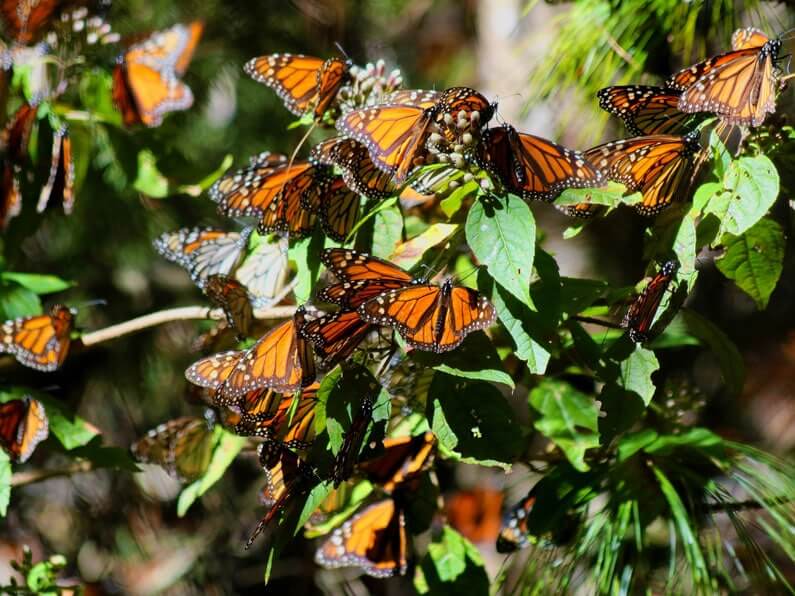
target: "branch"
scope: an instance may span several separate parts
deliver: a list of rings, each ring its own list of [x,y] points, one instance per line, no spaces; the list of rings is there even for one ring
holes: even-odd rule
[[[187,306],[155,312],[102,329],[85,334],[81,338],[83,346],[88,347],[113,339],[137,332],[152,327],[169,322],[184,320],[209,319],[214,320],[223,320],[225,315],[222,309],[214,309],[202,306]],[[276,307],[255,311],[255,318],[260,319],[277,319],[290,317],[295,311],[295,305]]]
[[[66,476],[71,476],[75,474],[88,472],[94,469],[91,461],[87,460],[79,460],[71,465],[61,468],[41,469],[14,473],[11,478],[10,483],[10,487],[17,487],[44,481],[52,478]]]

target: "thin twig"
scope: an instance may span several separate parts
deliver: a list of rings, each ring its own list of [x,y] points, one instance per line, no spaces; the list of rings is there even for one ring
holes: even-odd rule
[[[75,474],[88,472],[93,469],[93,463],[87,460],[79,460],[71,465],[61,468],[42,469],[13,473],[10,483],[11,487],[18,487],[40,482],[56,477],[71,476]]]
[[[203,306],[187,306],[155,312],[108,327],[85,334],[81,337],[83,346],[87,347],[152,327],[173,321],[202,319],[221,320],[226,317],[222,309],[213,309]],[[295,306],[281,306],[255,311],[255,318],[260,319],[272,319],[287,318],[295,312]]]
[[[580,322],[594,324],[613,329],[622,329],[622,327],[614,322],[597,318],[586,316],[579,315],[575,315],[570,317],[570,319]]]

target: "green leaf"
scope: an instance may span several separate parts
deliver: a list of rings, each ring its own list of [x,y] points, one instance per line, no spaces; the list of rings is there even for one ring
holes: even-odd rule
[[[778,223],[768,218],[764,218],[740,236],[726,236],[723,241],[726,251],[716,262],[716,266],[727,278],[731,279],[752,298],[760,310],[765,308],[782,272],[786,241],[783,230]]]
[[[485,195],[475,202],[470,209],[466,223],[466,237],[470,247],[479,261],[486,266],[490,275],[503,287],[523,303],[532,306],[532,302],[529,291],[535,253],[535,221],[527,204],[519,198],[511,195],[504,198],[493,195]]]
[[[464,537],[449,526],[445,525],[441,536],[428,545],[428,551],[417,570],[414,585],[418,593],[440,595],[448,594],[457,596],[463,594],[476,596],[489,594],[489,580],[482,557],[478,549]]]
[[[541,416],[534,421],[535,428],[560,447],[571,464],[579,471],[587,471],[589,467],[584,460],[585,451],[599,445],[598,419],[598,408],[593,398],[578,391],[567,383],[544,378],[539,385],[530,392],[529,403]]]
[[[478,284],[481,291],[488,295],[495,307],[499,319],[514,341],[515,345],[514,355],[527,363],[529,369],[532,374],[544,374],[551,354],[551,343],[544,331],[541,320],[541,313],[532,312],[527,305],[522,303],[507,291],[492,280],[485,271],[479,271]]]
[[[42,312],[41,302],[38,297],[34,292],[15,283],[4,283],[0,285],[0,316],[4,320],[12,319],[39,314]]]
[[[659,363],[653,351],[644,348],[640,346],[636,346],[633,352],[624,360],[620,364],[620,374],[618,380],[618,384],[625,389],[639,395],[647,407],[655,394],[655,387],[651,378],[652,374],[659,369]]]
[[[74,283],[64,280],[52,275],[11,272],[3,272],[0,277],[4,281],[14,282],[38,295],[60,292],[74,286]]]
[[[52,398],[38,394],[34,396],[44,404],[49,423],[49,429],[67,451],[86,446],[101,433],[92,425],[66,408],[63,404]]]
[[[560,277],[560,311],[570,314],[575,314],[581,312],[588,307],[592,305],[594,301],[603,296],[609,287],[607,283],[601,280],[582,279],[565,277]]]
[[[564,190],[553,202],[556,206],[571,206],[585,202],[594,204],[603,205],[613,208],[621,204],[633,204],[639,201],[641,196],[640,193],[634,193],[625,197],[626,187],[622,184],[614,182],[610,182],[603,188],[581,188],[577,189],[573,188]]]
[[[296,276],[297,282],[294,292],[300,301],[308,300],[319,276],[321,266],[320,255],[326,242],[325,235],[316,229],[312,235],[294,242],[293,246],[289,249],[288,259],[295,264],[297,272]]]
[[[391,207],[382,209],[378,211],[374,218],[373,231],[372,254],[377,257],[386,259],[392,254],[402,238],[403,226],[403,218],[399,207],[395,203]]]
[[[81,75],[79,85],[79,93],[82,106],[90,113],[92,117],[121,127],[122,123],[121,112],[115,107],[112,97],[113,80],[109,71],[101,68],[84,69]]]
[[[629,434],[621,438],[618,444],[618,461],[623,462],[627,460],[636,453],[649,445],[653,444],[659,435],[654,429],[644,429],[638,432]]]
[[[695,266],[697,250],[697,242],[695,214],[691,212],[684,216],[681,220],[673,240],[673,250],[680,264],[679,275],[691,275],[695,270]]]
[[[766,156],[761,155],[753,157],[743,157],[731,163],[723,179],[724,191],[713,196],[703,212],[715,214],[721,222],[720,234],[729,233],[738,236],[750,228],[766,214],[777,198],[779,191],[779,176],[773,163]]]
[[[247,442],[247,438],[235,435],[217,425],[214,438],[215,446],[211,461],[203,477],[192,483],[183,489],[179,496],[177,504],[177,515],[182,518],[195,500],[207,492],[224,474],[226,470]]]
[[[451,352],[442,354],[435,354],[428,352],[415,351],[412,356],[422,367],[431,368],[458,377],[474,380],[488,381],[505,384],[513,389],[515,385],[511,377],[504,369],[502,363],[496,350],[486,334],[482,332],[476,332],[468,335],[460,347]]]
[[[650,454],[665,455],[670,454],[674,449],[682,447],[690,447],[703,450],[723,444],[723,439],[719,436],[705,428],[699,427],[688,429],[680,434],[663,435],[656,437],[655,440],[644,446],[644,450]]]
[[[217,168],[195,184],[186,184],[178,186],[175,192],[187,194],[191,196],[198,196],[212,186],[216,182],[227,172],[234,162],[234,156],[231,154],[226,154]]]
[[[430,226],[418,235],[399,245],[389,259],[394,264],[408,270],[412,268],[419,263],[423,255],[429,250],[443,243],[458,230],[459,224],[435,223]]]
[[[738,396],[743,386],[745,373],[743,359],[738,349],[723,331],[707,319],[689,309],[684,309],[681,314],[684,323],[689,333],[700,340],[709,347],[711,351],[718,360],[726,386],[730,396]]]
[[[156,156],[149,149],[139,150],[137,161],[137,174],[133,184],[134,189],[153,198],[166,198],[169,194],[169,180],[158,170]]]
[[[0,517],[5,517],[10,500],[12,468],[10,459],[5,450],[0,449]]]
[[[452,457],[483,465],[504,465],[513,461],[521,445],[521,435],[507,430],[517,428],[512,409],[502,395],[493,385],[479,381],[467,381],[436,371],[429,389],[428,400],[433,406],[432,429],[442,445],[451,453]]]
[[[480,186],[477,180],[473,179],[458,187],[440,202],[440,207],[445,215],[450,218],[459,211],[463,203],[466,198],[479,192]]]
[[[86,444],[82,446],[76,447],[69,452],[71,456],[88,460],[93,464],[92,468],[106,468],[134,472],[140,471],[128,450],[117,447],[109,446],[102,446],[102,436],[96,436]]]

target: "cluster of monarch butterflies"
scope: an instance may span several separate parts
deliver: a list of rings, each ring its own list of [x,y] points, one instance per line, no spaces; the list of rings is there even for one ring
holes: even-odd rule
[[[118,58],[112,74],[112,98],[126,127],[140,124],[150,127],[158,126],[169,112],[188,109],[193,103],[192,90],[180,80],[186,71],[202,33],[203,25],[197,22],[178,24],[167,29],[149,34],[143,39],[127,45]],[[51,132],[50,171],[40,191],[35,211],[42,213],[51,203],[60,202],[65,213],[70,215],[75,205],[75,157],[67,123],[51,109],[40,110],[42,103],[51,103],[64,93],[68,80],[52,82],[29,103],[24,100],[7,123],[0,137],[0,151],[3,155],[3,166],[0,172],[0,230],[4,230],[12,219],[20,214],[22,208],[23,182],[35,177],[28,146],[31,135],[48,128]],[[98,17],[88,18],[87,8],[76,9],[71,13],[67,12],[69,3],[58,0],[9,0],[0,5],[0,15],[11,44],[9,49],[1,48],[3,70],[14,69],[16,52],[43,38],[49,28],[54,28],[56,42],[63,26],[70,18],[81,17],[82,25],[73,30],[85,30],[101,21]],[[42,42],[37,45],[45,55],[49,50],[48,43]],[[110,26],[102,25],[98,30],[103,32]],[[106,39],[115,41],[116,37],[105,35]],[[49,121],[46,128],[40,124],[45,120]],[[50,140],[45,136],[40,144]]]
[[[305,161],[265,152],[251,158],[249,166],[220,179],[209,192],[223,214],[232,218],[256,218],[258,233],[298,239],[313,232],[318,224],[326,236],[347,243],[365,208],[364,200],[377,202],[406,191],[425,192],[432,184],[415,177],[419,166],[462,152],[504,189],[527,200],[551,201],[567,188],[601,187],[611,179],[644,196],[636,210],[650,216],[671,203],[689,181],[699,148],[698,113],[711,111],[728,124],[758,125],[770,110],[772,90],[760,105],[757,96],[775,84],[778,40],[769,40],[753,29],[736,33],[733,51],[675,74],[665,88],[613,87],[599,93],[601,107],[621,117],[635,137],[577,152],[506,125],[486,129],[496,107],[473,89],[456,87],[440,92],[388,89],[352,104],[344,90],[357,84],[349,61],[280,54],[253,59],[245,70],[258,81],[275,89],[292,113],[310,118],[318,126],[334,125],[342,135],[319,143]],[[407,564],[406,505],[417,483],[412,478],[431,465],[434,436],[388,437],[381,442],[386,455],[372,460],[359,456],[374,404],[365,398],[352,421],[328,477],[321,477],[307,456],[315,437],[315,414],[318,403],[318,373],[347,362],[356,351],[384,341],[383,331],[397,331],[407,349],[441,353],[456,349],[470,332],[489,328],[497,318],[494,306],[476,291],[456,285],[448,278],[437,284],[413,275],[385,260],[345,248],[324,250],[321,259],[331,282],[315,294],[314,302],[332,307],[324,311],[308,305],[300,306],[293,317],[266,332],[251,347],[212,354],[189,366],[185,377],[201,389],[227,429],[262,440],[258,453],[267,480],[260,499],[267,509],[250,540],[271,529],[290,507],[323,479],[340,485],[352,477],[365,476],[377,485],[383,498],[365,505],[327,537],[317,552],[316,562],[328,567],[357,566],[376,578],[405,573]],[[233,294],[249,306],[254,300],[240,264],[250,232],[225,232],[215,229],[185,229],[158,239],[157,250],[185,268],[215,304],[225,307],[231,324],[247,336],[252,315],[244,308],[230,305]],[[183,479],[197,478],[208,464],[212,434],[204,420],[190,417],[158,427],[133,447],[139,459],[163,464]],[[630,305],[620,326],[628,330],[631,342],[647,342],[658,309],[679,265],[669,260]],[[508,552],[530,545],[527,519],[536,499],[532,492],[509,511],[498,533],[498,550]],[[698,100],[715,85],[723,85],[730,73],[737,78],[731,96],[725,104]],[[286,259],[277,267],[260,268],[259,278],[285,278]],[[739,80],[751,58],[764,74]],[[574,215],[592,215],[594,206],[582,204],[567,209]],[[269,283],[271,299],[279,284]]]

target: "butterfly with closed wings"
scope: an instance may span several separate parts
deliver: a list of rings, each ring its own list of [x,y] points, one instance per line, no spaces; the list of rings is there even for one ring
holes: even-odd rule
[[[673,259],[666,262],[660,267],[660,271],[650,280],[643,290],[630,305],[621,323],[621,327],[629,330],[629,339],[636,343],[644,343],[649,339],[648,334],[657,311],[667,290],[674,278],[679,268],[679,263]]]
[[[22,365],[46,372],[56,371],[62,364],[68,353],[71,341],[70,335],[74,327],[75,311],[63,305],[53,305],[47,314],[25,317],[7,321],[0,326],[0,353],[12,354]]]
[[[20,399],[14,399],[0,404],[0,444],[10,457],[13,462],[23,463],[29,459],[38,444],[47,438],[49,433],[49,423],[42,402],[27,396]]]

